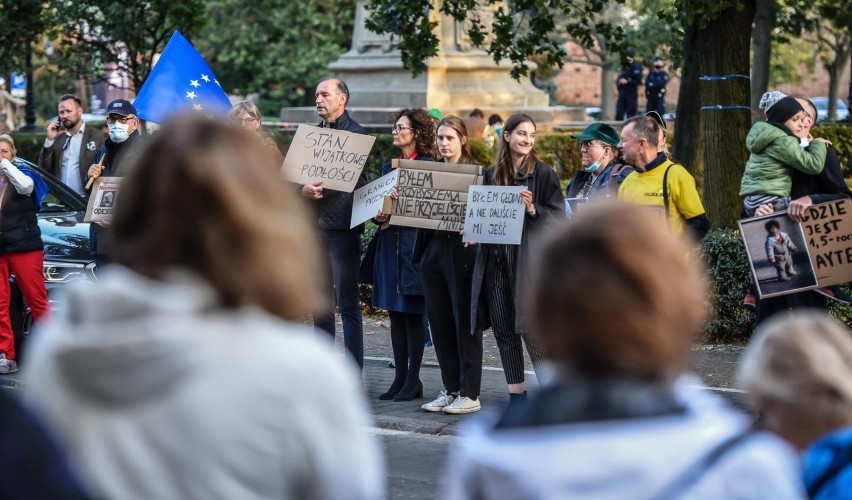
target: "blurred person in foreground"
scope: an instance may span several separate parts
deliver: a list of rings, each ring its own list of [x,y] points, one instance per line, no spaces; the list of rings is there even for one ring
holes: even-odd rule
[[[749,418],[732,410],[719,398],[702,388],[697,378],[687,375],[692,347],[703,320],[706,295],[699,266],[687,258],[688,242],[672,233],[661,220],[646,211],[622,203],[608,202],[589,206],[564,227],[556,229],[535,260],[526,302],[544,356],[555,376],[525,403],[510,404],[502,416],[469,423],[452,451],[447,470],[452,476],[446,498],[604,499],[695,498],[786,499],[802,497],[795,454],[785,443],[771,434],[752,431]],[[636,255],[654,255],[655,265],[650,266]]]
[[[262,143],[267,149],[270,155],[270,160],[277,164],[278,168],[282,168],[284,158],[276,142],[270,137],[261,134],[262,116],[258,107],[255,103],[248,101],[242,101],[233,106],[229,114],[229,119],[236,125],[256,134],[261,139]]]
[[[195,116],[168,122],[143,150],[122,187],[111,228],[116,262],[103,276],[100,286],[70,290],[61,315],[35,342],[26,374],[29,402],[59,436],[89,491],[98,498],[193,498],[379,498],[384,485],[377,445],[367,433],[369,418],[355,369],[333,354],[331,346],[297,324],[325,305],[316,275],[322,273],[318,240],[305,209],[277,172],[268,169],[264,152],[253,147],[247,132]]]
[[[747,390],[752,401],[761,414],[765,426],[789,442],[803,454],[804,481],[809,498],[822,500],[851,498],[852,492],[852,341],[849,330],[823,312],[812,310],[791,315],[777,316],[763,324],[754,335],[746,352],[739,372],[740,384]]]

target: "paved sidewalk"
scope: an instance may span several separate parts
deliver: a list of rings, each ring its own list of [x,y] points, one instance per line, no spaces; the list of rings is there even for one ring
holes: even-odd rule
[[[379,401],[378,396],[390,388],[394,375],[394,369],[388,367],[388,359],[366,359],[363,374],[364,384],[377,426],[381,428],[439,435],[444,434],[456,434],[460,423],[481,412],[464,415],[450,415],[442,413],[427,412],[421,409],[422,405],[433,400],[443,388],[438,364],[423,364],[421,371],[421,380],[424,386],[424,398],[408,402]],[[508,395],[503,370],[484,369],[480,397],[483,411],[498,411],[508,405]],[[527,384],[531,389],[538,386],[534,375],[527,374]]]

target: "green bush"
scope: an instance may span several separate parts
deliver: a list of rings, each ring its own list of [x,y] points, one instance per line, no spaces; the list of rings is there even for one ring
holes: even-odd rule
[[[37,163],[40,150],[42,149],[45,138],[45,133],[11,133],[12,137],[15,142],[18,157],[32,162]]]
[[[844,176],[848,176],[852,175],[851,167],[852,169],[852,126],[848,125],[818,125],[811,130],[814,137],[822,137],[832,142],[832,145],[840,161]]]
[[[724,342],[748,340],[755,318],[754,314],[743,305],[743,299],[751,278],[750,266],[744,243],[738,230],[726,229],[712,231],[703,239],[699,253],[707,266],[712,312],[710,318],[705,327],[704,332],[708,340]]]

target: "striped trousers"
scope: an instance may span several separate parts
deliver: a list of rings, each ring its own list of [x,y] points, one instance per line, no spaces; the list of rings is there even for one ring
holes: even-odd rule
[[[507,384],[518,384],[524,382],[524,366],[523,343],[536,369],[540,361],[540,350],[531,336],[516,329],[515,284],[510,276],[516,275],[518,246],[504,245],[488,245],[484,286],[491,324],[500,354]]]

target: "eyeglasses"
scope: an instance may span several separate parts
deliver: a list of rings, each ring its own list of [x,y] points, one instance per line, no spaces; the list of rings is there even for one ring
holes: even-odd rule
[[[580,149],[587,149],[593,147],[603,147],[603,145],[599,143],[590,141],[581,141],[580,144]]]
[[[122,124],[126,124],[131,120],[133,120],[137,118],[133,116],[126,116],[124,117],[107,117],[107,120],[106,120],[108,124],[112,124],[117,122]]]
[[[397,134],[401,133],[404,130],[413,130],[415,129],[411,127],[407,127],[399,125],[395,125],[391,130],[392,133]]]
[[[253,123],[258,120],[255,118],[245,118],[241,119],[239,118],[235,118],[231,120],[234,124],[241,125],[246,126],[244,125],[249,125]]]

